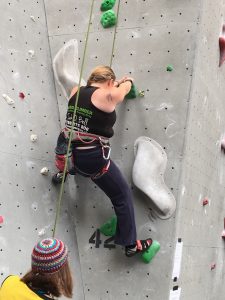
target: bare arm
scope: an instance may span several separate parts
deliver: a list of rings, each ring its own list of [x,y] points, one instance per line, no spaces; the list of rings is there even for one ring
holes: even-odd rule
[[[122,102],[127,94],[128,94],[131,88],[133,80],[134,79],[126,77],[119,81],[118,82],[118,87],[114,87],[111,92],[112,100],[115,104],[118,104]]]
[[[78,88],[76,85],[75,87],[73,87],[72,91],[71,89],[70,97],[68,98],[70,98],[77,92]]]

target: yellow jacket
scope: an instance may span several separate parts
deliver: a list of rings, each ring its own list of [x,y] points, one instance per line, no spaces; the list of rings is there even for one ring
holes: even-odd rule
[[[0,300],[40,300],[43,298],[41,298],[30,289],[28,288],[26,284],[21,281],[19,276],[15,276],[14,275],[10,276],[4,281],[0,290]]]

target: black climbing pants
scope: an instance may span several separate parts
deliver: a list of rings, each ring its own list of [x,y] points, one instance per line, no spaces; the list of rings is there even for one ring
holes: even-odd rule
[[[111,159],[110,164],[108,171],[101,176],[94,179],[95,174],[98,174],[109,161],[103,158],[102,149],[101,145],[95,148],[82,150],[74,148],[73,153],[74,166],[77,173],[86,176],[90,177],[97,186],[101,188],[104,192],[110,199],[113,205],[117,218],[117,228],[115,238],[115,243],[121,245],[125,246],[135,244],[136,238],[136,228],[135,221],[133,204],[132,199],[132,194],[130,189],[125,179],[121,173],[119,169]]]

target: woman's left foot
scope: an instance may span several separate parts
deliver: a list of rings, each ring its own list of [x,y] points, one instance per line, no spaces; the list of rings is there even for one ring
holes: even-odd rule
[[[149,249],[152,244],[152,240],[150,237],[149,239],[143,240],[137,240],[135,244],[134,245],[126,246],[125,249],[125,254],[127,257],[131,257],[139,253],[142,253]]]
[[[63,176],[63,172],[59,171],[61,172],[59,172],[54,175],[53,175],[52,179],[52,183],[55,185],[61,184],[62,182]],[[65,179],[64,181],[65,183],[68,173],[65,174]]]

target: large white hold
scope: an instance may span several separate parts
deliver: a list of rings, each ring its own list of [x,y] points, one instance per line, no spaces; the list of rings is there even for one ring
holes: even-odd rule
[[[16,102],[6,94],[2,94],[2,96],[5,100],[7,103],[7,104],[12,105]]]
[[[135,155],[136,155],[132,173],[133,181],[136,186],[147,195],[152,202],[156,213],[160,218],[165,219],[169,218],[174,213],[176,206],[176,202],[174,197],[170,190],[166,185],[164,181],[164,173],[166,169],[167,160],[167,156],[165,152],[161,146],[157,142],[152,139],[148,137],[143,136],[138,138],[135,142],[134,147]]]
[[[49,171],[50,170],[46,167],[43,167],[40,171],[41,174],[44,175],[48,175]]]
[[[71,91],[75,85],[78,85],[80,76],[80,72],[78,66],[78,44],[77,40],[73,39],[69,41],[68,41],[58,52],[54,58],[53,63],[53,67],[55,78],[61,89],[64,95],[68,100],[71,92]],[[85,81],[82,78],[81,83],[81,85],[86,85]]]

